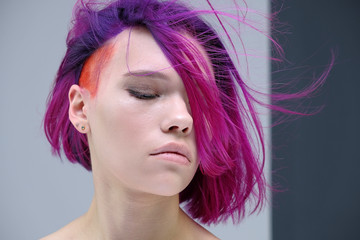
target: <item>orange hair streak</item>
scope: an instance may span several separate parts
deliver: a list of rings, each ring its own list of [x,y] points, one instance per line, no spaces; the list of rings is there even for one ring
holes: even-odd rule
[[[111,44],[105,44],[105,45],[96,50],[85,62],[79,79],[79,86],[87,89],[90,93],[91,97],[92,97],[96,96],[99,80],[101,70],[102,70],[107,62],[112,58],[113,54],[113,45]]]

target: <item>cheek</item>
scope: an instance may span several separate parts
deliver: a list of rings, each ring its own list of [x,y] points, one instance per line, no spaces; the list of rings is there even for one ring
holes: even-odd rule
[[[122,169],[141,168],[141,161],[151,149],[149,149],[149,143],[153,143],[159,130],[159,126],[157,123],[156,114],[152,110],[147,109],[137,102],[133,100],[127,100],[126,95],[122,100],[116,101],[108,98],[97,102],[96,111],[92,111],[91,132],[91,137],[93,144],[92,156],[101,161],[102,165],[110,165],[107,167]]]
[[[105,141],[108,146],[106,148],[113,147],[119,150],[128,149],[128,147],[141,147],[143,139],[146,139],[148,134],[152,132],[156,126],[155,120],[153,115],[148,114],[131,101],[124,101],[105,101],[107,104],[99,104],[97,108],[95,119],[91,127],[93,135],[93,139]]]

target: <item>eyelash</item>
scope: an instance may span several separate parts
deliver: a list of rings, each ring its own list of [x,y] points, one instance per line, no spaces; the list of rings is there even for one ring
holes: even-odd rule
[[[144,100],[150,100],[160,97],[160,95],[158,94],[152,94],[144,93],[130,89],[127,90],[130,94],[131,95],[139,99]]]

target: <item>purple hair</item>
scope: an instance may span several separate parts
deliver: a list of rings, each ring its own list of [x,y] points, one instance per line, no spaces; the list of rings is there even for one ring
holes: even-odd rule
[[[79,163],[87,169],[91,170],[90,154],[86,136],[78,132],[69,121],[68,112],[69,104],[67,98],[69,89],[73,84],[77,84],[85,61],[98,49],[125,29],[138,26],[145,27],[150,31],[165,55],[183,80],[188,96],[194,121],[194,126],[200,166],[189,186],[180,193],[180,202],[186,202],[185,207],[192,217],[207,224],[225,221],[230,217],[237,223],[245,216],[245,204],[252,198],[255,202],[252,212],[260,209],[266,197],[266,183],[263,173],[264,159],[259,154],[252,140],[251,132],[255,129],[263,153],[264,147],[262,128],[253,104],[259,103],[251,94],[251,90],[246,86],[217,33],[199,15],[203,13],[219,14],[215,11],[199,11],[191,10],[177,1],[141,0],[122,0],[112,1],[105,5],[90,0],[86,2],[79,0],[74,8],[73,25],[67,37],[67,51],[58,71],[53,89],[49,97],[44,123],[45,132],[54,153],[61,156],[61,149],[72,163]],[[275,100],[300,97],[311,89],[298,94],[275,96]],[[203,55],[196,46],[186,36],[188,35],[195,39],[206,52],[207,56]],[[279,107],[267,106],[273,109],[285,112],[288,110]],[[317,83],[322,83],[325,76]],[[212,70],[207,64],[211,62]]]

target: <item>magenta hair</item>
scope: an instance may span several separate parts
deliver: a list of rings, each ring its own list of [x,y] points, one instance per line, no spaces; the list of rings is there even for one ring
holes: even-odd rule
[[[251,213],[260,209],[266,198],[266,183],[263,172],[264,160],[256,150],[251,132],[255,129],[261,148],[264,153],[264,143],[262,129],[254,105],[259,103],[271,109],[290,114],[297,113],[275,105],[263,104],[253,97],[251,89],[245,84],[218,35],[211,26],[201,19],[201,14],[214,14],[218,17],[221,13],[213,9],[209,1],[208,2],[212,10],[200,11],[190,9],[178,1],[140,0],[121,0],[104,2],[79,0],[74,7],[72,27],[67,38],[67,51],[58,71],[52,91],[49,97],[44,122],[45,133],[52,147],[53,153],[61,156],[62,150],[71,162],[80,164],[88,170],[92,170],[87,140],[85,135],[79,133],[70,123],[68,115],[68,92],[71,85],[77,84],[85,61],[108,41],[127,28],[142,26],[149,30],[174,68],[183,80],[188,95],[193,116],[200,167],[191,183],[180,195],[180,202],[185,202],[185,207],[191,216],[206,224],[217,223],[231,219],[238,223],[247,213],[245,205],[251,198],[254,203]],[[300,98],[309,95],[323,83],[327,72],[313,84],[300,93],[288,94],[275,94],[271,96],[275,101]],[[195,39],[204,48],[213,68],[209,68],[207,59],[183,33]],[[232,41],[220,19],[218,18],[225,31],[225,38]],[[243,21],[239,17],[233,16],[237,21]],[[276,48],[281,48],[270,38]]]

